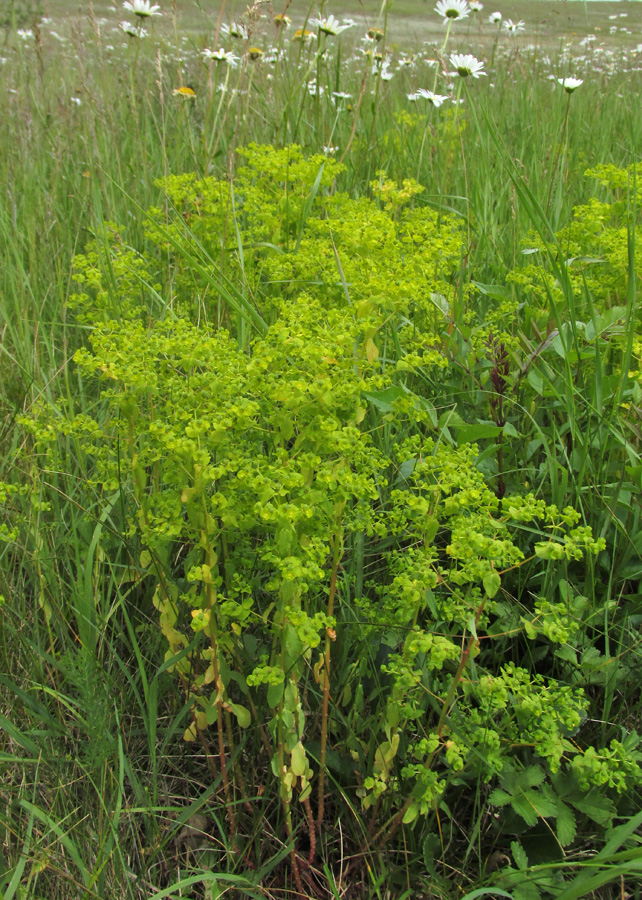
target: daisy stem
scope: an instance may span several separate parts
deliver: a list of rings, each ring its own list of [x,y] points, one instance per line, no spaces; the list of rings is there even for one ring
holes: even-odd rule
[[[446,32],[442,46],[439,52],[439,59],[435,67],[435,76],[433,82],[432,93],[436,95],[439,75],[439,66],[441,62],[443,67],[443,59],[447,46],[452,23],[452,19],[448,18],[447,23]],[[427,117],[421,144],[417,169],[417,179],[419,180],[425,145],[431,117]],[[435,106],[430,102],[431,106]]]
[[[566,108],[559,141],[557,151],[551,170],[551,176],[548,193],[546,207],[546,216],[548,216],[557,166],[559,161],[562,150],[562,146],[567,135],[567,125],[569,114],[571,94],[568,92]]]
[[[446,32],[443,44],[440,50],[440,55],[443,56],[445,52],[447,45],[452,24],[453,19],[449,18],[447,20],[447,25]],[[436,88],[436,81],[435,86]]]
[[[224,99],[227,93],[231,69],[231,65],[226,65],[226,73],[217,109],[211,128],[211,138],[209,142],[206,146],[206,155],[204,171],[206,175],[209,173],[209,167],[212,154],[212,149],[215,138],[216,128],[219,118]]]

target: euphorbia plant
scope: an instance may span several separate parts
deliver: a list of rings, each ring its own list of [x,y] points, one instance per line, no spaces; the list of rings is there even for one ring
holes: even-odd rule
[[[91,288],[77,298],[87,321],[95,292],[100,306],[90,348],[75,355],[84,376],[101,376],[104,422],[79,415],[56,427],[74,434],[96,464],[96,482],[129,498],[128,535],[141,541],[140,567],[154,582],[154,601],[167,645],[166,658],[191,709],[184,739],[201,741],[213,767],[218,760],[231,833],[242,831],[237,801],[257,796],[268,764],[282,805],[295,879],[302,888],[293,835],[299,821],[309,829],[311,860],[323,822],[331,752],[348,782],[341,788],[362,799],[376,843],[385,845],[399,828],[438,818],[444,803],[472,783],[503,779],[493,802],[524,812],[519,785],[529,772],[528,802],[540,817],[564,817],[557,778],[563,771],[581,793],[610,778],[617,792],[640,777],[633,747],[583,748],[580,730],[587,705],[579,682],[571,685],[524,665],[524,646],[535,640],[567,642],[587,626],[581,619],[571,628],[554,598],[512,597],[512,572],[527,563],[536,578],[555,567],[563,571],[602,548],[572,509],[559,510],[532,495],[496,497],[478,467],[476,446],[452,447],[436,429],[431,405],[416,389],[427,368],[447,366],[440,335],[446,322],[447,258],[460,241],[453,223],[405,206],[418,191],[411,182],[399,189],[383,177],[374,186],[379,202],[330,194],[322,164],[302,160],[300,152],[254,149],[233,201],[239,220],[225,222],[231,188],[217,181],[184,182],[186,207],[168,227],[152,210],[149,232],[162,249],[161,263],[121,247],[113,251],[126,296],[121,309],[102,283],[98,256],[80,264]],[[189,268],[196,252],[213,253],[218,242],[222,272],[242,274],[264,306],[259,312],[270,327],[251,341],[219,302],[197,326],[187,315],[207,307],[201,267]],[[148,290],[156,264],[176,275],[177,309],[151,324],[132,295],[132,265]],[[270,760],[240,772],[238,750],[248,729],[255,729]],[[188,285],[204,293],[194,304]],[[227,258],[233,233],[237,256]],[[275,290],[284,277],[293,289]]]

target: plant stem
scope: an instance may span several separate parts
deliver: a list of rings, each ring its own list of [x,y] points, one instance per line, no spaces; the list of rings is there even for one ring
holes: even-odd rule
[[[321,731],[321,740],[319,764],[320,765],[319,776],[317,825],[320,833],[322,827],[324,815],[324,795],[325,767],[327,739],[328,714],[330,690],[330,655],[331,639],[327,629],[326,633],[324,653],[323,680],[323,697]],[[333,558],[327,613],[328,617],[333,616],[338,568],[343,545],[341,532],[337,531],[334,537]]]

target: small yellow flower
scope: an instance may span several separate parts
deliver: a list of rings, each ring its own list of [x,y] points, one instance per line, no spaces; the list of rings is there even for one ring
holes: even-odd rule
[[[293,40],[297,40],[303,42],[308,42],[316,38],[315,33],[306,29],[300,28],[295,31],[293,35]]]
[[[186,86],[180,86],[172,91],[174,96],[181,96],[192,99],[196,97],[196,93],[192,87]]]
[[[368,29],[367,33],[367,37],[378,42],[382,40],[384,36],[384,33],[382,29],[376,28],[372,28]]]
[[[275,26],[279,29],[283,27],[289,27],[291,23],[291,19],[287,15],[283,14],[278,14],[273,17],[273,22]]]
[[[249,59],[255,61],[259,59],[263,56],[263,51],[259,48],[255,47],[251,47],[247,49],[247,54]]]

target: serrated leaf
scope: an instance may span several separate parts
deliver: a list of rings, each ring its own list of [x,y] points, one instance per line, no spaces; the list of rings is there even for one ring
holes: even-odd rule
[[[424,841],[423,846],[423,857],[424,865],[429,874],[435,879],[437,876],[435,862],[436,855],[441,849],[441,843],[438,836],[435,834],[429,834]]]
[[[491,805],[498,806],[504,806],[511,802],[512,798],[510,794],[500,789],[496,789],[489,795],[489,801]]]
[[[518,777],[518,784],[521,786],[535,787],[543,782],[545,777],[545,771],[539,766],[534,765],[526,768]]]
[[[607,797],[600,796],[596,794],[587,796],[574,796],[566,798],[576,810],[586,815],[598,824],[603,825],[610,821],[614,815],[615,811],[613,804]]]
[[[518,841],[513,841],[511,844],[511,852],[514,861],[518,868],[521,870],[528,868],[528,858],[526,852]]]
[[[531,827],[537,824],[538,818],[539,818],[537,812],[529,801],[526,796],[522,795],[523,796],[516,796],[511,799],[511,805],[514,811]]]
[[[557,820],[556,824],[557,836],[560,844],[564,847],[570,845],[574,841],[576,834],[576,822],[575,815],[570,807],[558,799],[557,808]]]
[[[524,792],[524,797],[532,806],[539,816],[544,818],[555,817],[557,814],[557,806],[556,802],[544,796],[540,793],[530,790]]]

